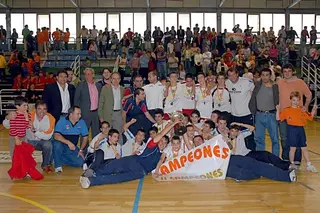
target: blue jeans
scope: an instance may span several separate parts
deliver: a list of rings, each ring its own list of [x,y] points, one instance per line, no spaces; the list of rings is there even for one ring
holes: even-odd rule
[[[157,68],[159,79],[160,81],[162,77],[167,77],[167,66],[166,62],[157,62]]]
[[[50,165],[51,159],[52,161],[52,145],[51,141],[47,140],[28,140],[28,143],[34,146],[36,150],[43,152],[42,153],[42,157],[43,161],[41,167],[43,168]]]
[[[107,184],[112,184],[140,179],[146,175],[146,172],[142,166],[138,161],[136,156],[128,156],[130,157],[126,157],[118,159],[113,160],[102,165],[97,169],[93,177],[89,178],[91,186]]]
[[[272,153],[277,156],[279,156],[280,152],[279,147],[279,142],[278,127],[275,113],[267,113],[257,112],[255,116],[255,123],[256,129],[255,127],[255,132],[256,150],[259,151],[264,151],[265,149],[265,131],[267,128],[272,142]]]
[[[283,122],[279,122],[279,127],[281,140],[282,152],[282,159],[285,160],[289,160],[289,154],[290,148],[287,142],[287,129],[288,125],[286,121],[281,121]],[[301,162],[302,157],[301,148],[297,147],[295,154],[295,156],[294,161],[299,162]]]
[[[235,155],[231,155],[230,158],[229,164],[226,176],[237,180],[252,180],[257,179],[261,177],[263,177],[274,180],[287,182],[291,182],[289,175],[289,171],[285,171],[279,168],[264,162],[258,161],[252,158],[245,156]]]
[[[76,145],[76,150],[70,150],[68,146],[65,144],[61,142],[54,140],[52,141],[53,147],[53,156],[55,167],[56,168],[66,165],[73,167],[82,167],[84,160],[80,155],[78,158],[79,149]]]

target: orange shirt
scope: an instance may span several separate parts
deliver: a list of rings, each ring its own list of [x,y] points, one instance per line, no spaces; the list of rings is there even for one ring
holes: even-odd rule
[[[61,36],[59,31],[56,31],[52,33],[52,35],[54,39],[55,40],[59,41],[60,40],[60,36]]]
[[[293,81],[289,81],[289,82],[284,79],[279,79],[277,83],[279,88],[280,109],[280,111],[281,111],[286,108],[291,106],[290,98],[290,94],[295,91],[301,92],[300,93],[300,95],[303,95],[308,98],[312,96],[311,92],[306,84],[303,80],[297,78],[297,79]],[[300,106],[303,106],[303,97],[300,97]]]
[[[38,78],[36,86],[36,89],[44,89],[46,84],[46,78],[43,76],[42,76]]]
[[[40,56],[36,56],[34,60],[36,63],[40,63],[41,61],[41,60]]]
[[[44,33],[43,32],[39,32],[37,35],[38,44],[42,44],[45,43]]]
[[[306,126],[307,122],[307,120],[310,120],[310,122],[313,118],[310,113],[301,111],[303,110],[300,107],[298,108],[289,107],[280,112],[280,121],[282,121],[286,120],[289,125],[296,126]]]
[[[70,34],[70,32],[65,32],[64,35],[64,42],[69,42]]]
[[[49,41],[49,34],[48,30],[45,30],[41,33],[43,33],[44,39],[45,42]]]

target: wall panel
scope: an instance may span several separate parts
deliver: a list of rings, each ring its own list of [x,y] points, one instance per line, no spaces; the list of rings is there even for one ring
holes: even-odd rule
[[[146,7],[146,0],[132,0],[132,6],[135,7],[140,7],[141,8]]]
[[[310,1],[304,0],[306,1],[301,1],[299,5],[301,9],[302,8],[315,8],[316,6],[316,2],[314,1]]]
[[[183,6],[186,7],[199,7],[200,3],[200,0],[184,0],[183,2]]]
[[[217,7],[217,0],[200,0],[200,7]]]
[[[238,0],[235,0],[234,3],[233,7],[234,6],[236,8],[249,8],[250,7],[250,3],[249,0],[240,0],[242,1]]]
[[[250,0],[250,8],[266,8],[266,1],[268,0]]]
[[[47,8],[47,0],[30,0],[30,7],[33,8]]]
[[[231,8],[233,7],[234,3],[234,1],[232,0],[226,0],[222,7]]]
[[[166,0],[150,0],[150,7],[165,7],[166,3]]]
[[[132,7],[132,1],[130,0],[116,0],[115,3],[115,7],[120,7],[118,8],[122,7],[126,7],[124,8],[128,7]]]
[[[282,8],[283,7],[282,4],[283,6],[283,1],[267,1],[267,8]]]
[[[98,0],[80,0],[80,6],[85,8],[89,8],[96,7],[98,6],[97,1]]]
[[[167,0],[166,3],[166,7],[183,7],[183,2],[181,1],[177,1]]]
[[[98,0],[98,3],[99,7],[115,7],[115,0],[106,0],[108,1],[104,0]]]
[[[17,8],[29,8],[29,1],[23,0],[12,0],[12,7]]]
[[[63,8],[64,6],[64,0],[55,0],[53,1],[47,0],[47,4],[48,8]]]

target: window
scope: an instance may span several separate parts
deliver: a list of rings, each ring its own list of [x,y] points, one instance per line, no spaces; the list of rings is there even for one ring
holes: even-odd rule
[[[23,20],[23,14],[11,14],[11,27],[12,29],[15,28],[17,33],[22,37],[22,31],[24,27],[23,23],[24,22],[20,20]]]
[[[56,27],[57,28],[61,30],[63,30],[63,15],[62,13],[59,13],[55,14],[50,14],[50,26],[51,32],[52,32],[56,31]]]
[[[227,32],[233,32],[232,30],[234,26],[233,13],[222,13],[221,18],[221,29],[222,33],[226,28]]]
[[[172,26],[175,28],[176,31],[177,27],[177,13],[166,13],[164,14],[165,16],[165,27],[167,27],[169,28],[170,31]]]
[[[302,15],[300,14],[290,14],[290,27],[294,27],[293,28],[297,33],[300,37],[301,30],[303,29],[302,26]]]
[[[29,30],[31,30],[35,32],[37,31],[37,14],[24,14],[24,25],[26,25],[27,23]],[[19,35],[19,32],[18,33]]]
[[[116,32],[118,32],[120,31],[119,20],[119,14],[108,14],[108,29],[110,32],[113,28]]]
[[[179,27],[182,26],[182,29],[186,30],[187,27],[190,27],[190,15],[188,14],[179,14],[178,17],[179,24],[178,22]]]
[[[104,31],[107,26],[107,16],[106,18],[107,14],[105,13],[94,13],[94,25],[96,25],[96,29],[99,31],[100,30]]]
[[[197,23],[198,25],[198,26],[200,29],[201,32],[203,25],[204,27],[203,17],[203,13],[191,13],[191,30],[193,30],[193,29]]]
[[[247,14],[245,13],[235,13],[234,16],[234,22],[233,27],[238,24],[239,24],[239,26],[242,30],[243,33],[244,31],[247,27]]]
[[[272,22],[273,15],[271,14],[260,14],[260,31],[262,31],[262,28],[265,28],[265,31],[268,32],[271,26],[272,27],[273,25],[273,20]]]
[[[5,30],[7,26],[6,25],[6,14],[0,14],[0,25],[2,25]]]
[[[144,32],[147,28],[146,20],[147,16],[146,18],[146,13],[134,13],[134,32],[138,32],[136,33],[141,34],[142,38],[144,36]]]
[[[84,26],[88,29],[92,29],[93,25],[93,13],[81,13],[81,27]]]
[[[248,25],[251,27],[253,27],[253,31],[252,29],[253,32],[258,32],[260,30],[259,23],[259,15],[248,15]]]
[[[69,28],[70,34],[70,42],[75,42],[76,36],[77,38],[76,32],[77,28],[76,30],[76,13],[65,13],[63,14],[64,16],[64,30],[65,32],[66,28]]]
[[[132,32],[133,30],[133,13],[122,13],[120,14],[121,20],[120,18],[121,22],[121,29],[120,33],[121,37],[128,31],[128,28],[130,28]]]
[[[38,28],[40,28],[44,27],[49,28],[50,24],[49,22],[50,18],[49,20],[49,15],[38,15]]]
[[[217,14],[215,13],[204,13],[204,26],[209,27],[212,29],[213,28],[215,28],[216,31],[217,27]]]
[[[273,28],[276,36],[278,35],[278,31],[280,30],[282,26],[285,26],[285,14],[273,14]]]
[[[301,27],[307,26],[308,31],[312,30],[311,29],[311,26],[315,26],[315,14],[303,14],[302,19],[302,24],[303,26]]]
[[[161,30],[164,31],[164,14],[162,13],[151,13],[151,32],[153,32],[155,28],[155,26],[160,27]]]
[[[317,15],[316,18],[316,28],[317,32],[320,32],[320,15]]]

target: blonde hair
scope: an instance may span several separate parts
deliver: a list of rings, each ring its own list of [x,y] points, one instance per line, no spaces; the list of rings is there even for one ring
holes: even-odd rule
[[[290,100],[293,100],[291,99],[295,97],[298,98],[300,101],[301,98],[300,93],[297,91],[293,91],[295,92],[291,92],[290,96]]]
[[[84,73],[85,75],[86,71],[91,71],[93,75],[94,76],[95,76],[95,72],[93,68],[85,68]]]

